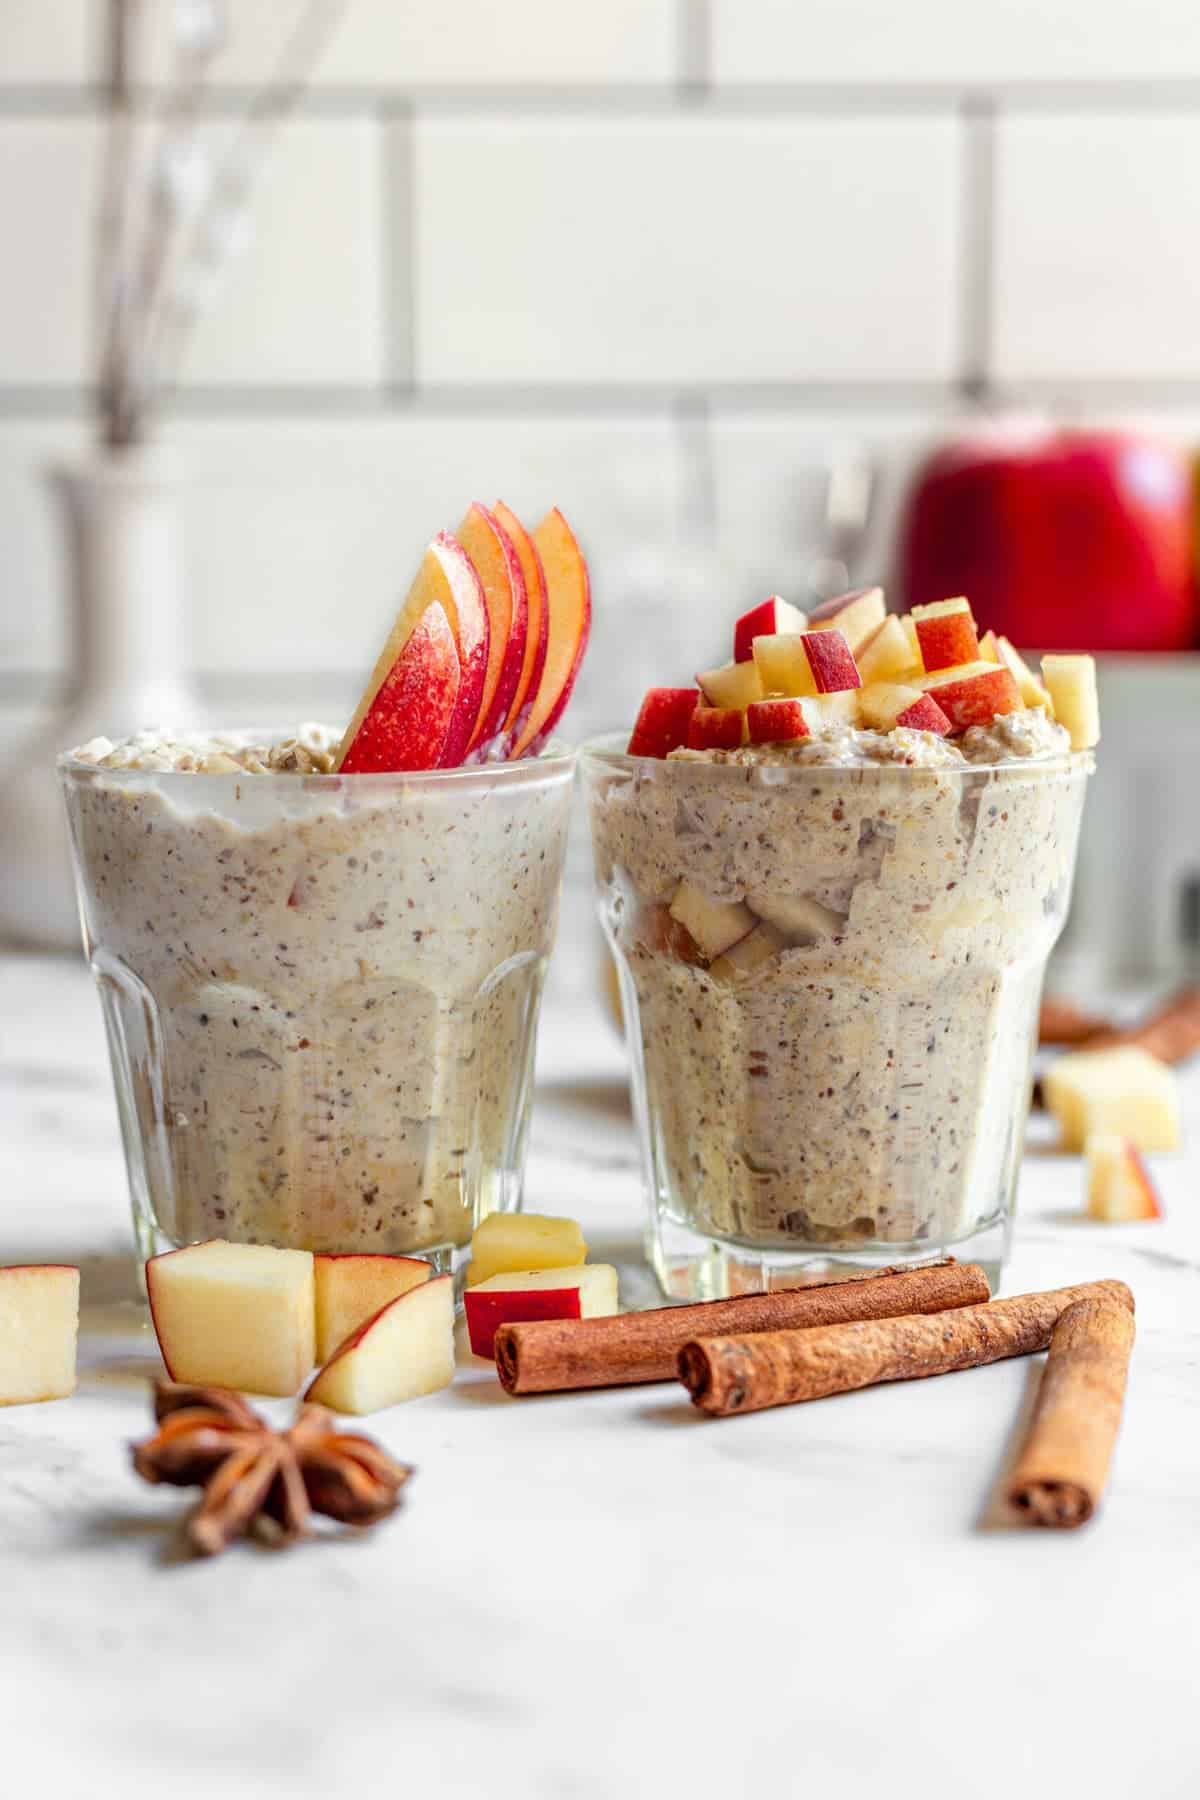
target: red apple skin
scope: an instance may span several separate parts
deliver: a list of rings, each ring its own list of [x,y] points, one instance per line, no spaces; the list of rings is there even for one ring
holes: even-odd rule
[[[1022,708],[1022,701],[1014,679],[1006,667],[998,666],[986,675],[980,675],[958,682],[940,683],[932,691],[932,697],[949,721],[953,734],[959,734],[974,725],[990,723],[993,718]]]
[[[480,1293],[468,1287],[464,1290],[463,1299],[471,1350],[477,1356],[494,1360],[494,1337],[501,1324],[550,1319],[577,1319],[581,1317],[581,1301],[578,1286],[559,1289],[496,1291]]]
[[[800,702],[796,699],[780,698],[752,702],[747,709],[747,721],[749,740],[752,744],[786,742],[811,736]]]
[[[1109,431],[1057,431],[1040,425],[1021,431],[1003,422],[937,450],[918,470],[910,489],[899,545],[898,568],[905,607],[930,602],[951,594],[969,593],[977,616],[1015,643],[1062,651],[1166,651],[1190,647],[1200,639],[1200,600],[1194,578],[1195,528],[1189,460],[1182,451],[1135,434]]]
[[[914,620],[914,626],[925,670],[931,672],[979,660],[979,645],[975,621],[968,610],[936,618]]]
[[[752,661],[754,637],[775,635],[797,630],[795,623],[790,621],[784,609],[785,604],[779,596],[772,596],[736,620],[734,636],[734,662]]]
[[[819,694],[841,691],[860,687],[862,683],[857,666],[842,633],[834,628],[803,634],[805,651]]]
[[[528,708],[539,687],[545,663],[548,640],[548,604],[545,575],[540,556],[531,536],[515,513],[503,501],[497,501],[492,511],[514,547],[525,583],[527,612],[526,641],[522,668],[504,727],[511,747],[528,715]]]
[[[926,694],[896,716],[895,726],[928,731],[940,737],[949,736],[952,730],[951,721],[930,694]]]
[[[548,642],[543,674],[525,724],[518,736],[512,754],[513,758],[537,752],[548,739],[570,698],[589,641],[591,621],[590,579],[587,564],[572,531],[559,509],[555,508],[543,518],[532,534],[545,574],[548,602]]]
[[[696,688],[651,688],[644,697],[627,749],[627,754],[663,759],[673,750],[686,744],[690,719],[702,699]]]
[[[343,774],[428,770],[447,765],[445,752],[460,693],[461,679],[457,646],[445,612],[437,601],[425,610],[375,697],[340,765]]]
[[[693,749],[735,749],[741,747],[743,739],[743,715],[741,710],[713,708],[700,705],[692,713],[688,728],[687,747]]]
[[[478,575],[488,616],[489,631],[488,660],[477,718],[467,747],[469,751],[489,745],[504,728],[523,668],[528,626],[528,599],[523,569],[511,538],[493,513],[477,501],[472,503],[455,535],[471,559]]]

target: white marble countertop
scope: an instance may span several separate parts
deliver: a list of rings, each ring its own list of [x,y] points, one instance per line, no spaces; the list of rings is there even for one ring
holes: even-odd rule
[[[1019,1244],[1006,1291],[1119,1275],[1136,1290],[1139,1326],[1124,1428],[1102,1517],[1076,1535],[989,1529],[988,1502],[1038,1366],[1024,1361],[720,1423],[705,1421],[670,1387],[509,1401],[482,1364],[469,1363],[451,1390],[377,1416],[367,1427],[420,1470],[403,1513],[371,1534],[278,1555],[245,1546],[212,1563],[180,1560],[168,1524],[186,1500],[133,1479],[125,1445],[147,1427],[147,1379],[159,1367],[153,1337],[133,1303],[125,1186],[98,1009],[81,965],[0,958],[0,1261],[82,1261],[86,1298],[79,1392],[68,1402],[0,1411],[0,1739],[7,1778],[24,1762],[39,1794],[237,1797],[520,1793],[530,1800],[605,1800],[616,1795],[895,1794],[1196,1796],[1200,1771],[1200,1071],[1188,1078],[1191,1153],[1156,1161],[1169,1217],[1146,1226],[1102,1227],[1082,1219],[1080,1162],[1034,1149],[1023,1169]],[[595,1255],[630,1250],[638,1229],[638,1183],[618,1045],[600,1018],[551,1007],[544,1022],[527,1204],[581,1216]]]

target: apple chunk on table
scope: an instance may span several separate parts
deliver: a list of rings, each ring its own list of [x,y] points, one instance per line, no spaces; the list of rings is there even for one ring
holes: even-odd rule
[[[950,722],[953,732],[960,733],[973,726],[990,723],[993,718],[1022,709],[1021,697],[1011,673],[1004,666],[982,661],[977,661],[960,666],[941,670],[923,677],[913,684],[931,695]]]
[[[362,1415],[448,1387],[455,1373],[453,1277],[443,1274],[415,1287],[391,1301],[347,1339],[308,1386],[304,1398],[342,1413]]]
[[[1135,1146],[1126,1139],[1108,1134],[1087,1138],[1086,1147],[1087,1212],[1091,1218],[1107,1222],[1133,1222],[1163,1217],[1163,1208],[1144,1161]]]
[[[145,1265],[152,1322],[169,1376],[176,1382],[223,1386],[274,1396],[294,1395],[313,1365],[315,1349],[314,1257],[305,1251],[211,1240],[152,1257]]]
[[[476,1227],[471,1240],[471,1259],[466,1272],[467,1285],[474,1285],[501,1273],[578,1265],[586,1260],[588,1248],[578,1223],[570,1218],[526,1213],[491,1213]]]
[[[25,1265],[0,1268],[0,1405],[34,1403],[67,1397],[75,1390],[80,1280],[79,1268],[62,1265]]]
[[[615,1268],[601,1263],[582,1266],[500,1273],[465,1290],[464,1305],[471,1349],[476,1356],[494,1358],[494,1336],[501,1325],[535,1320],[583,1318],[615,1315],[618,1310],[618,1282]]]
[[[314,1260],[316,1359],[323,1364],[351,1334],[389,1302],[431,1278],[433,1267],[422,1259],[389,1254],[351,1253],[343,1254],[317,1254]]]
[[[1128,1045],[1105,1050],[1069,1052],[1053,1060],[1041,1081],[1047,1108],[1059,1123],[1064,1150],[1081,1151],[1090,1136],[1116,1135],[1127,1139],[1140,1151],[1176,1150],[1180,1140],[1178,1081],[1174,1070],[1140,1047]]]

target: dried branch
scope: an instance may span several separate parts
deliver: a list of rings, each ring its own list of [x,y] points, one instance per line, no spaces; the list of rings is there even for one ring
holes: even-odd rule
[[[133,42],[140,20],[141,0],[107,0],[104,89],[110,121],[106,139],[95,257],[95,317],[97,332],[97,404],[104,443],[116,447],[131,442],[134,431],[126,352],[130,294],[128,279],[129,243],[132,234],[134,137],[136,124],[131,75]]]

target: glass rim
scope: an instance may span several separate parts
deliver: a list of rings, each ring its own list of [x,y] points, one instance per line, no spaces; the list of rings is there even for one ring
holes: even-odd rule
[[[510,784],[544,775],[564,774],[574,769],[580,750],[558,738],[552,738],[541,753],[514,760],[498,760],[461,764],[445,769],[396,770],[368,772],[269,770],[214,771],[125,767],[108,767],[77,757],[70,749],[58,753],[54,764],[60,780],[83,777],[107,779],[118,785],[209,782],[227,784],[253,782],[256,787],[278,782],[334,792],[349,787],[366,793],[400,783],[428,782],[450,787],[481,778],[497,785]],[[219,734],[257,743],[281,742],[279,727],[258,730],[240,727],[223,729]]]
[[[578,747],[579,760],[632,773],[647,766],[703,771],[719,779],[739,779],[744,782],[748,772],[766,776],[768,783],[781,783],[793,777],[861,777],[869,772],[876,775],[893,775],[902,780],[933,777],[1040,772],[1092,774],[1096,766],[1093,750],[1071,750],[1046,756],[1007,759],[995,762],[964,762],[960,764],[918,765],[895,762],[847,764],[804,762],[754,762],[750,763],[672,762],[665,758],[634,755],[619,747],[629,739],[627,731],[614,731],[587,738]]]

